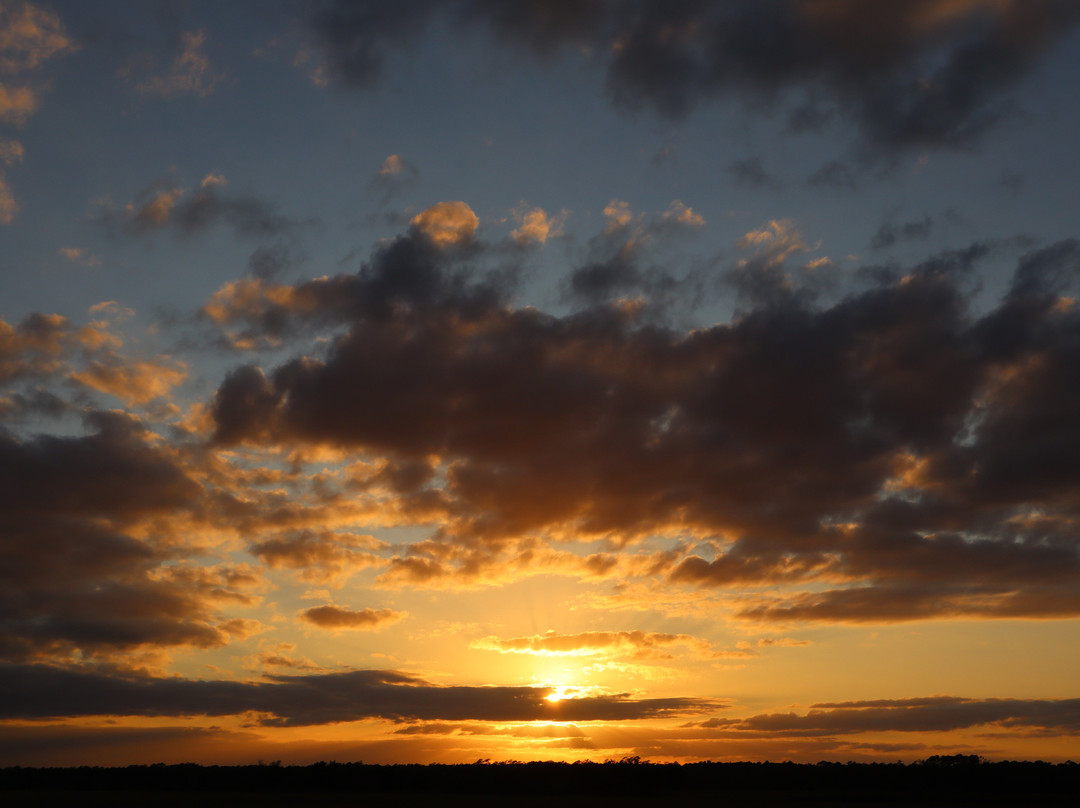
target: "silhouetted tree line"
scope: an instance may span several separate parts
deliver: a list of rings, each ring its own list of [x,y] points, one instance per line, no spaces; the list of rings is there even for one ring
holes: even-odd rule
[[[210,791],[353,791],[359,793],[518,794],[599,794],[668,795],[679,792],[713,793],[755,791],[917,794],[978,793],[1034,796],[1080,794],[1080,765],[1075,763],[1017,762],[986,762],[973,755],[934,756],[918,763],[721,763],[653,764],[636,757],[598,762],[490,762],[482,759],[473,764],[380,764],[321,762],[305,766],[284,766],[278,761],[249,766],[204,766],[195,764],[57,768],[10,767],[0,770],[0,789]]]

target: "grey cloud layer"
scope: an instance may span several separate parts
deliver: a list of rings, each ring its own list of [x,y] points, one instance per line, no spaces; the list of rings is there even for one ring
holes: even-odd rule
[[[729,95],[756,102],[782,102],[788,107],[792,132],[818,128],[838,115],[856,121],[867,143],[886,150],[966,145],[1010,112],[1005,93],[1036,66],[1055,43],[1080,21],[1080,8],[1067,0],[1016,0],[959,4],[941,0],[744,0],[674,3],[652,0],[567,2],[552,0],[517,3],[482,0],[353,3],[339,0],[322,7],[311,19],[311,30],[332,78],[355,87],[370,87],[381,75],[387,44],[403,46],[424,29],[433,13],[444,11],[458,23],[483,25],[512,47],[523,47],[543,57],[568,47],[588,52],[606,68],[609,93],[618,104],[650,106],[666,116],[680,117],[704,100]]]

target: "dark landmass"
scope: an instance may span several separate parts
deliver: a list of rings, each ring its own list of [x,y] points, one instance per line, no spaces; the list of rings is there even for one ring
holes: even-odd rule
[[[149,766],[52,768],[11,767],[0,770],[0,800],[10,805],[134,805],[138,804],[264,806],[304,803],[332,806],[392,803],[396,806],[443,804],[476,806],[501,805],[512,799],[518,806],[561,805],[657,805],[672,799],[707,799],[726,806],[835,805],[948,806],[1073,805],[1080,788],[1080,763],[986,762],[973,755],[936,756],[914,764],[842,763],[726,763],[654,764],[634,758],[598,763],[521,762],[448,765],[381,765],[323,762],[307,766],[283,766],[278,762],[248,766],[154,765]]]

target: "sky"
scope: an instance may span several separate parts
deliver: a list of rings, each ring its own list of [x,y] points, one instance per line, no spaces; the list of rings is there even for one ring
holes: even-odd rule
[[[0,765],[250,764],[259,761],[469,762],[483,760],[916,760],[937,754],[1080,761],[1080,156],[1080,3],[1073,0],[562,0],[0,1]]]

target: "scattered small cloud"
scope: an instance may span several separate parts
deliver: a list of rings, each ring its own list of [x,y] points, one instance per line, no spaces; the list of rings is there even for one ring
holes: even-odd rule
[[[203,97],[210,95],[224,77],[224,73],[215,73],[205,52],[206,38],[206,30],[182,32],[180,37],[179,50],[167,73],[147,76],[135,83],[135,89],[140,95],[167,98],[188,95]]]
[[[73,42],[67,37],[58,15],[38,5],[20,0],[9,0],[0,4],[0,122],[21,125],[37,109],[39,86],[32,81],[32,74],[53,57],[75,49]]]
[[[269,203],[250,194],[234,194],[225,190],[228,183],[224,175],[212,172],[202,179],[195,190],[180,186],[170,176],[157,181],[141,191],[133,200],[122,207],[117,206],[108,198],[96,201],[94,217],[99,224],[116,234],[141,235],[172,228],[177,235],[190,236],[220,223],[228,224],[239,237],[268,238],[281,235],[297,227],[298,223],[281,214]]]
[[[765,169],[763,161],[759,156],[734,161],[728,167],[728,171],[739,186],[758,189],[763,188],[777,188],[780,184],[776,178]]]
[[[13,165],[22,161],[24,154],[24,149],[21,142],[13,140],[0,139],[0,162],[7,166]]]
[[[519,226],[510,233],[511,238],[519,244],[537,243],[542,244],[546,242],[549,237],[556,237],[562,234],[565,222],[569,214],[565,210],[555,217],[550,216],[540,207],[530,208],[523,205],[514,209],[513,215]]]
[[[57,252],[64,260],[70,263],[77,264],[89,267],[100,266],[100,259],[91,253],[87,248],[81,247],[62,247]]]
[[[372,178],[372,185],[383,191],[383,203],[407,187],[416,184],[420,177],[420,172],[414,164],[399,154],[391,154],[383,162]]]

